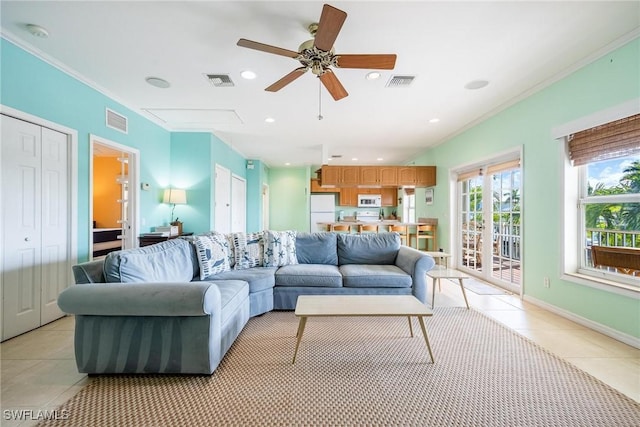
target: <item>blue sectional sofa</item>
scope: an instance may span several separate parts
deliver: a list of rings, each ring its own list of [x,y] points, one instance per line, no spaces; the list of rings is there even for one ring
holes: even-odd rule
[[[331,233],[289,233],[288,245],[268,246],[255,232],[251,241],[259,250],[238,249],[239,239],[247,245],[245,236],[229,236],[227,251],[235,245],[235,253],[224,253],[227,258],[236,260],[234,267],[229,261],[203,264],[215,257],[215,248],[199,245],[199,238],[175,239],[148,247],[112,252],[103,260],[79,264],[73,267],[76,285],[63,290],[57,302],[64,313],[76,315],[75,352],[78,371],[85,373],[162,373],[209,374],[214,371],[250,317],[274,310],[294,310],[298,295],[321,294],[410,294],[426,304],[426,274],[434,265],[433,258],[408,246],[401,246],[398,233],[351,235]],[[278,232],[266,232],[269,242],[282,243]],[[250,257],[263,250],[265,254],[264,265]],[[217,272],[203,277],[203,273],[213,265]]]

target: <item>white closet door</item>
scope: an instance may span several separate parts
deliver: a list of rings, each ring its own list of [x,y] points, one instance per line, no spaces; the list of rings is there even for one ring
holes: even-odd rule
[[[215,215],[215,231],[222,233],[227,233],[231,232],[231,175],[230,170],[216,164],[215,169],[215,181],[214,185],[215,191],[215,207],[214,211]]]
[[[42,174],[43,178],[42,193],[42,282],[42,324],[55,320],[63,315],[57,304],[57,297],[68,285],[68,234],[68,172],[67,135],[42,127]]]
[[[68,150],[67,135],[23,121],[2,115],[2,254],[3,340],[38,327],[63,315],[57,306],[57,296],[69,284],[68,207]]]
[[[232,175],[231,184],[231,232],[246,232],[246,181],[238,176]]]
[[[2,116],[2,195],[3,219],[3,340],[40,326],[41,322],[41,238],[42,234],[41,221],[41,128],[33,124]]]

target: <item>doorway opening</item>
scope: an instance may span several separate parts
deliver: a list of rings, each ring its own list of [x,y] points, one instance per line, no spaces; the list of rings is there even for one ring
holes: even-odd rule
[[[91,139],[90,190],[90,243],[92,259],[98,259],[113,251],[132,248],[136,246],[137,226],[137,200],[139,151],[92,135]]]

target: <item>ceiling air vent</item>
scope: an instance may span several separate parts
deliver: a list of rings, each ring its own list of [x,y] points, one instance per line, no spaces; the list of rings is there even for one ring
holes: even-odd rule
[[[114,111],[107,108],[106,111],[106,126],[113,129],[117,130],[126,134],[128,133],[128,118]]]
[[[206,76],[209,81],[213,86],[218,87],[234,87],[235,85],[229,76],[225,74],[207,74]]]
[[[391,77],[386,86],[389,87],[405,87],[411,85],[413,81],[415,78],[415,76],[407,75],[396,75]]]

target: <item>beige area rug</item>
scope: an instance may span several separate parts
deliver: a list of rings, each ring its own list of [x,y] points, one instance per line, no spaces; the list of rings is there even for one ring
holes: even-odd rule
[[[212,376],[95,376],[83,390],[59,409],[69,414],[68,420],[44,421],[42,426],[191,426],[388,425],[445,426],[640,426],[640,405],[627,397],[476,311],[462,308],[435,308],[435,315],[426,322],[436,364],[431,364],[419,327],[414,319],[415,338],[410,338],[407,318],[313,318],[308,321],[295,365],[291,364],[298,318],[291,312],[272,312],[251,320]]]

